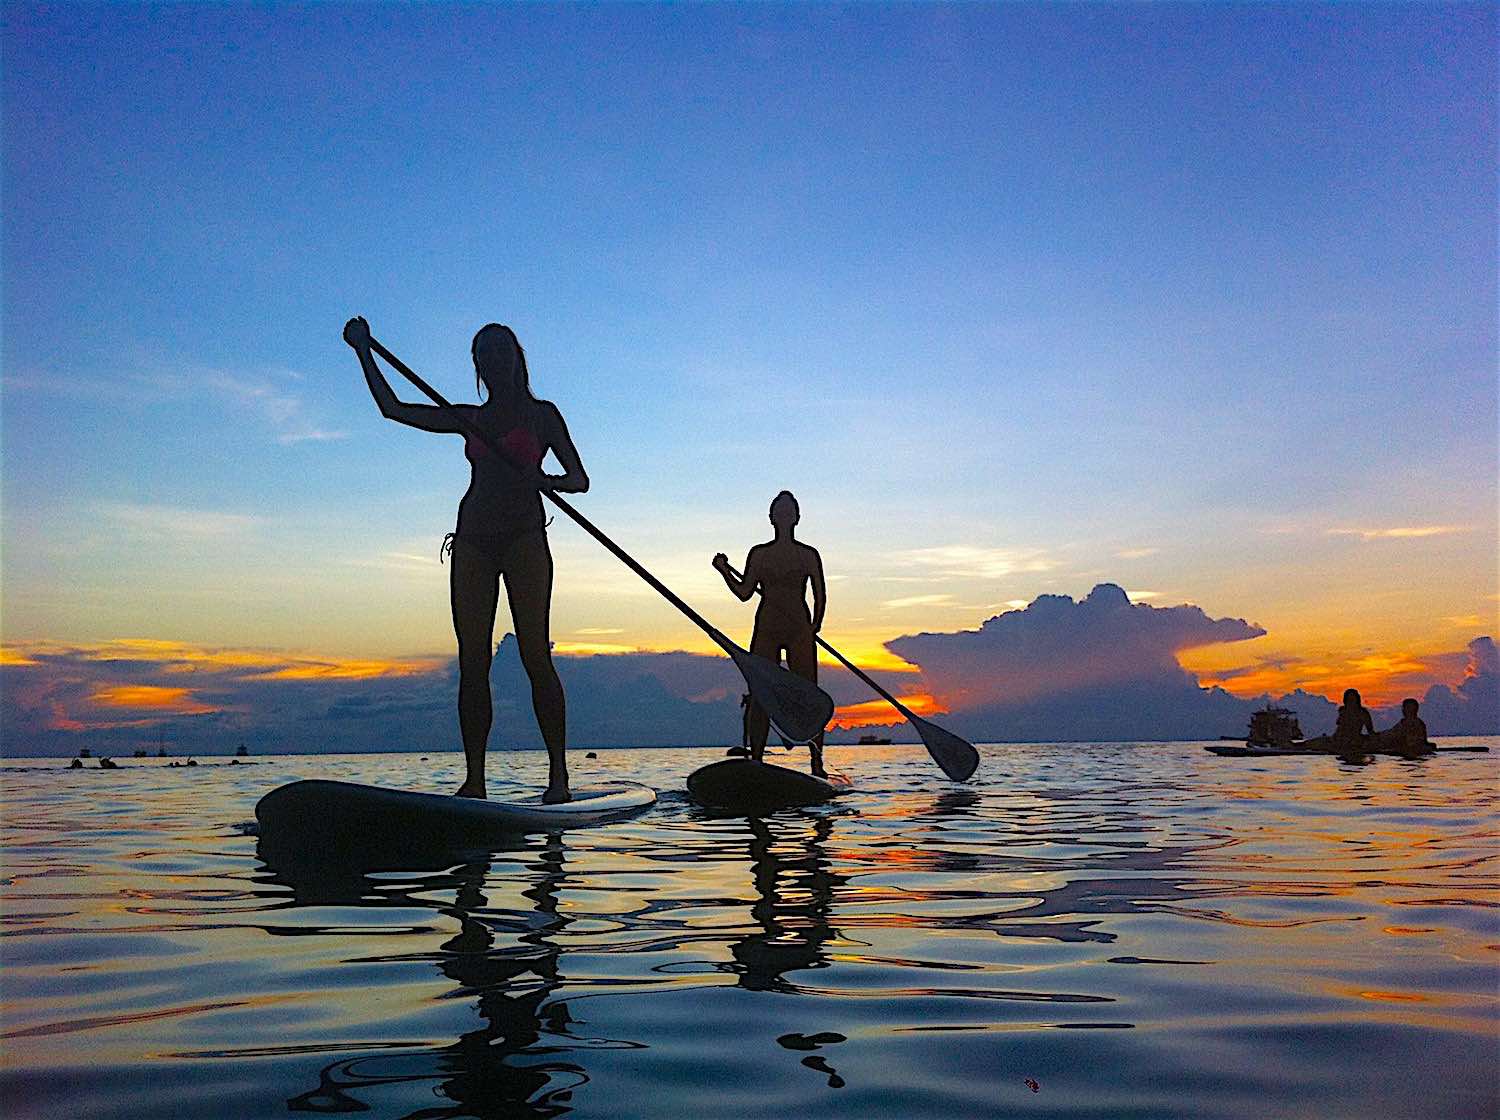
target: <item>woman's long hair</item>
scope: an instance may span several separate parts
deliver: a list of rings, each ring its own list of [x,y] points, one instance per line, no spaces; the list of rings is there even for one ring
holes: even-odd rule
[[[519,381],[519,389],[531,402],[538,402],[529,383],[529,372],[525,352],[513,330],[504,324],[492,322],[480,328],[476,333],[471,344],[471,358],[475,357],[480,339],[487,333],[493,331],[502,331],[513,345],[518,358],[520,374]],[[476,393],[482,392],[484,383],[476,361]]]

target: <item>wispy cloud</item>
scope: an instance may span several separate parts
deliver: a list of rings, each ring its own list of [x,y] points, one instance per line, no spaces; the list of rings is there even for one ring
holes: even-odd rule
[[[158,505],[113,502],[100,504],[96,508],[101,515],[121,527],[144,535],[199,538],[221,538],[246,534],[256,525],[256,518],[244,514]]]
[[[1044,572],[1057,568],[1057,563],[1038,550],[1022,550],[954,545],[895,553],[894,560],[902,566],[924,568],[934,576],[947,577],[997,579],[1021,572]]]
[[[346,431],[325,427],[312,418],[303,394],[296,387],[306,379],[297,371],[272,369],[252,372],[233,372],[192,361],[139,353],[125,362],[132,367],[117,375],[102,377],[72,372],[52,373],[38,370],[6,371],[3,380],[5,392],[35,392],[72,399],[105,400],[151,404],[178,398],[208,394],[255,415],[271,427],[280,444],[347,439]]]
[[[1156,547],[1140,547],[1121,550],[1116,552],[1115,556],[1120,559],[1131,560],[1145,558],[1158,554],[1161,550]]]
[[[1327,530],[1327,535],[1357,537],[1365,541],[1388,539],[1416,539],[1463,533],[1469,531],[1469,527],[1452,525],[1435,525],[1433,526],[1401,526],[1371,529],[1359,528],[1332,528]]]
[[[888,609],[903,609],[912,607],[949,605],[953,602],[954,596],[950,594],[926,594],[886,600],[881,605]]]
[[[204,370],[199,375],[204,385],[226,398],[258,414],[277,431],[277,442],[284,444],[312,441],[326,441],[346,438],[348,432],[323,428],[308,418],[303,398],[284,384],[287,379],[301,381],[301,375],[288,372],[278,375],[248,376],[233,374],[218,370]]]

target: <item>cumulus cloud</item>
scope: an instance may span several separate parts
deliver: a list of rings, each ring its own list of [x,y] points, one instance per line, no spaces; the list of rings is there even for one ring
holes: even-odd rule
[[[886,643],[893,652],[921,668],[924,680],[935,694],[958,706],[1018,702],[1032,697],[1121,682],[1147,679],[1196,685],[1196,681],[1177,663],[1176,654],[1189,648],[1261,637],[1266,631],[1241,619],[1212,619],[1198,606],[1157,607],[1132,603],[1124,589],[1109,583],[1097,585],[1085,599],[1076,602],[1066,595],[1041,595],[1023,610],[1010,611],[987,620],[978,630],[905,636]]]
[[[1439,684],[1429,688],[1423,701],[1422,714],[1433,734],[1476,735],[1500,734],[1500,651],[1492,637],[1482,636],[1467,644],[1468,660],[1463,678],[1455,687]]]
[[[889,649],[920,668],[923,685],[952,711],[951,727],[975,740],[1055,741],[1194,738],[1243,731],[1249,706],[1220,688],[1205,689],[1179,664],[1176,654],[1195,647],[1260,638],[1266,631],[1240,618],[1212,618],[1197,606],[1156,607],[1135,602],[1117,585],[1104,583],[1079,602],[1066,595],[1042,595],[1025,607],[990,618],[976,631],[912,634],[887,643]]]

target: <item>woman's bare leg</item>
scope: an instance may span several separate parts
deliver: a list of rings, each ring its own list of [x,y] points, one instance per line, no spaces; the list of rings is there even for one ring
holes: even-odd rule
[[[809,629],[804,636],[800,634],[787,645],[787,668],[815,685],[817,681],[817,660],[813,632]],[[824,738],[822,732],[810,743],[811,771],[815,776],[826,777],[823,759]]]
[[[528,533],[510,546],[505,559],[505,586],[522,662],[531,684],[534,711],[549,757],[549,779],[543,802],[554,803],[570,800],[569,777],[566,762],[566,705],[564,691],[552,661],[550,646],[550,598],[553,576],[553,563],[544,532]]]
[[[450,576],[450,602],[459,651],[459,672],[458,714],[466,762],[466,776],[456,795],[483,799],[486,795],[485,776],[485,754],[492,721],[490,670],[493,653],[493,628],[498,599],[498,571],[493,559],[471,544],[457,541],[452,553]]]
[[[763,761],[769,734],[769,716],[752,695],[748,702],[746,721],[751,758],[757,761]],[[781,662],[781,647],[777,639],[763,634],[757,630],[752,636],[749,652],[777,664]]]

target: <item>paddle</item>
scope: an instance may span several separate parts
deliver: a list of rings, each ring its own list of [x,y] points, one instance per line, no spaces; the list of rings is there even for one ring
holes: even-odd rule
[[[777,729],[792,741],[806,743],[814,739],[825,727],[834,709],[833,701],[822,689],[774,663],[737,646],[559,495],[543,488],[542,494],[704,631],[731,658],[744,677],[751,694],[766,712]],[[493,438],[455,409],[448,401],[372,336],[369,347],[437,405],[451,412],[466,432],[481,440],[506,464],[510,458]]]
[[[969,780],[977,768],[979,759],[977,750],[965,740],[916,715],[877,682],[851,662],[819,635],[814,634],[817,644],[839,661],[843,666],[865,683],[895,708],[918,732],[931,757],[950,779],[961,782]],[[743,576],[731,566],[725,565],[734,577],[743,581]]]

